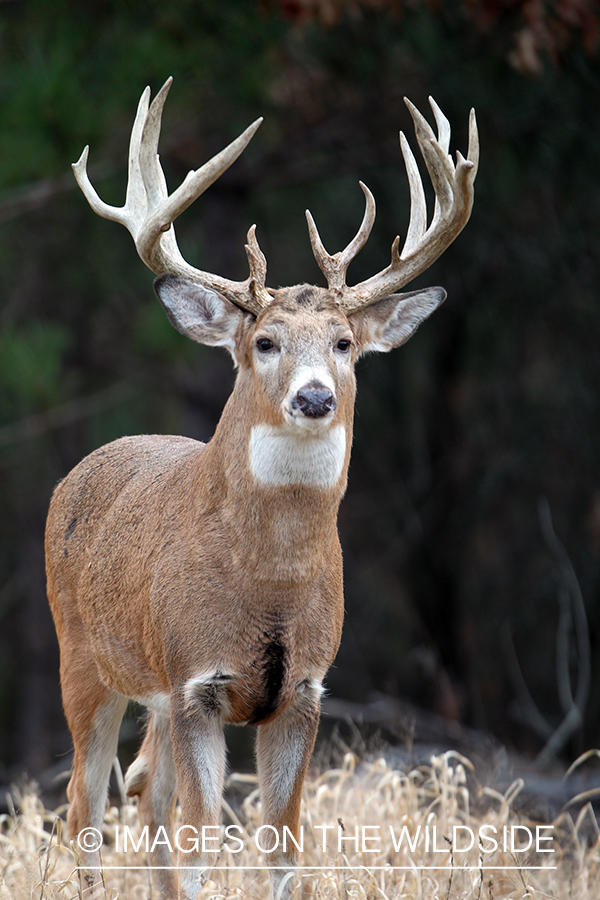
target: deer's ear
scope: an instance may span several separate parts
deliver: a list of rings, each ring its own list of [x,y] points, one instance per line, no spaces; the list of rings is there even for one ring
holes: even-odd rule
[[[386,352],[406,342],[421,324],[446,298],[446,291],[439,286],[402,294],[394,294],[384,298],[350,315],[350,320],[361,355],[370,352]]]
[[[164,274],[155,279],[154,288],[165,309],[170,322],[180,332],[195,341],[210,346],[224,346],[230,351],[235,360],[236,337],[241,321],[247,314],[215,291],[172,274]]]

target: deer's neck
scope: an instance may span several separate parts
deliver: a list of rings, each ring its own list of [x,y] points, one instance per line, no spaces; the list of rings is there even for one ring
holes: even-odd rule
[[[352,435],[352,418],[341,415],[319,434],[312,434],[280,427],[255,414],[257,402],[241,380],[237,385],[226,406],[216,431],[205,452],[209,470],[217,474],[223,499],[221,515],[229,533],[238,563],[261,578],[284,581],[302,581],[312,578],[337,544],[337,513],[346,485]]]

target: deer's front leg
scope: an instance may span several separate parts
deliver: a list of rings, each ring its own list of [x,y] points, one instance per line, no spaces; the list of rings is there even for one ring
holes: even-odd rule
[[[219,834],[220,814],[226,761],[225,743],[217,688],[211,682],[195,680],[181,691],[172,705],[171,718],[171,735],[181,811],[181,826],[178,832],[177,842],[179,849],[179,895],[182,900],[194,900],[207,877],[210,866],[215,864],[215,853],[220,845]]]
[[[314,679],[307,679],[298,685],[294,703],[270,723],[258,726],[257,751],[257,767],[263,814],[263,824],[273,826],[278,832],[278,846],[267,855],[269,866],[295,866],[298,860],[298,852],[289,836],[290,832],[299,844],[299,821],[302,790],[317,731],[320,709],[321,683]],[[271,896],[280,900],[289,900],[292,894],[294,881],[285,870],[273,868],[270,872]],[[269,829],[260,843],[267,849],[274,847],[277,842],[275,833]],[[284,830],[285,825],[289,831],[286,836]]]

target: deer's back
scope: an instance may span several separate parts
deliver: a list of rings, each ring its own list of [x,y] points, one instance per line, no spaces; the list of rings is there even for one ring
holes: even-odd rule
[[[77,577],[77,568],[83,565],[86,551],[98,537],[106,518],[114,507],[125,500],[130,513],[139,508],[145,522],[150,525],[153,508],[160,504],[163,491],[181,469],[185,478],[186,462],[192,454],[196,455],[202,452],[204,445],[191,439],[177,436],[144,435],[119,439],[96,450],[79,463],[58,485],[51,500],[47,528],[47,550],[49,565],[59,566]]]
[[[100,448],[81,461],[57,486],[51,501],[46,530],[46,560],[49,599],[59,633],[68,618],[73,628],[74,618],[79,619],[87,636],[92,642],[106,631],[107,616],[117,626],[116,633],[133,635],[132,623],[125,619],[141,615],[141,593],[149,589],[149,568],[164,542],[164,517],[169,515],[169,505],[183,497],[192,502],[194,495],[190,482],[193,476],[195,459],[202,456],[204,445],[186,437],[145,435],[122,438]],[[135,657],[139,651],[133,644],[126,649]]]

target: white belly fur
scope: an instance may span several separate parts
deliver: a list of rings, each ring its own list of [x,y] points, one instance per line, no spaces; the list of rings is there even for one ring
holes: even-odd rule
[[[249,448],[249,461],[252,474],[259,483],[274,486],[297,485],[306,485],[326,488],[334,486],[340,478],[344,464],[346,449],[346,435],[344,426],[338,425],[318,434],[292,432],[268,425],[262,424],[252,427]]]

